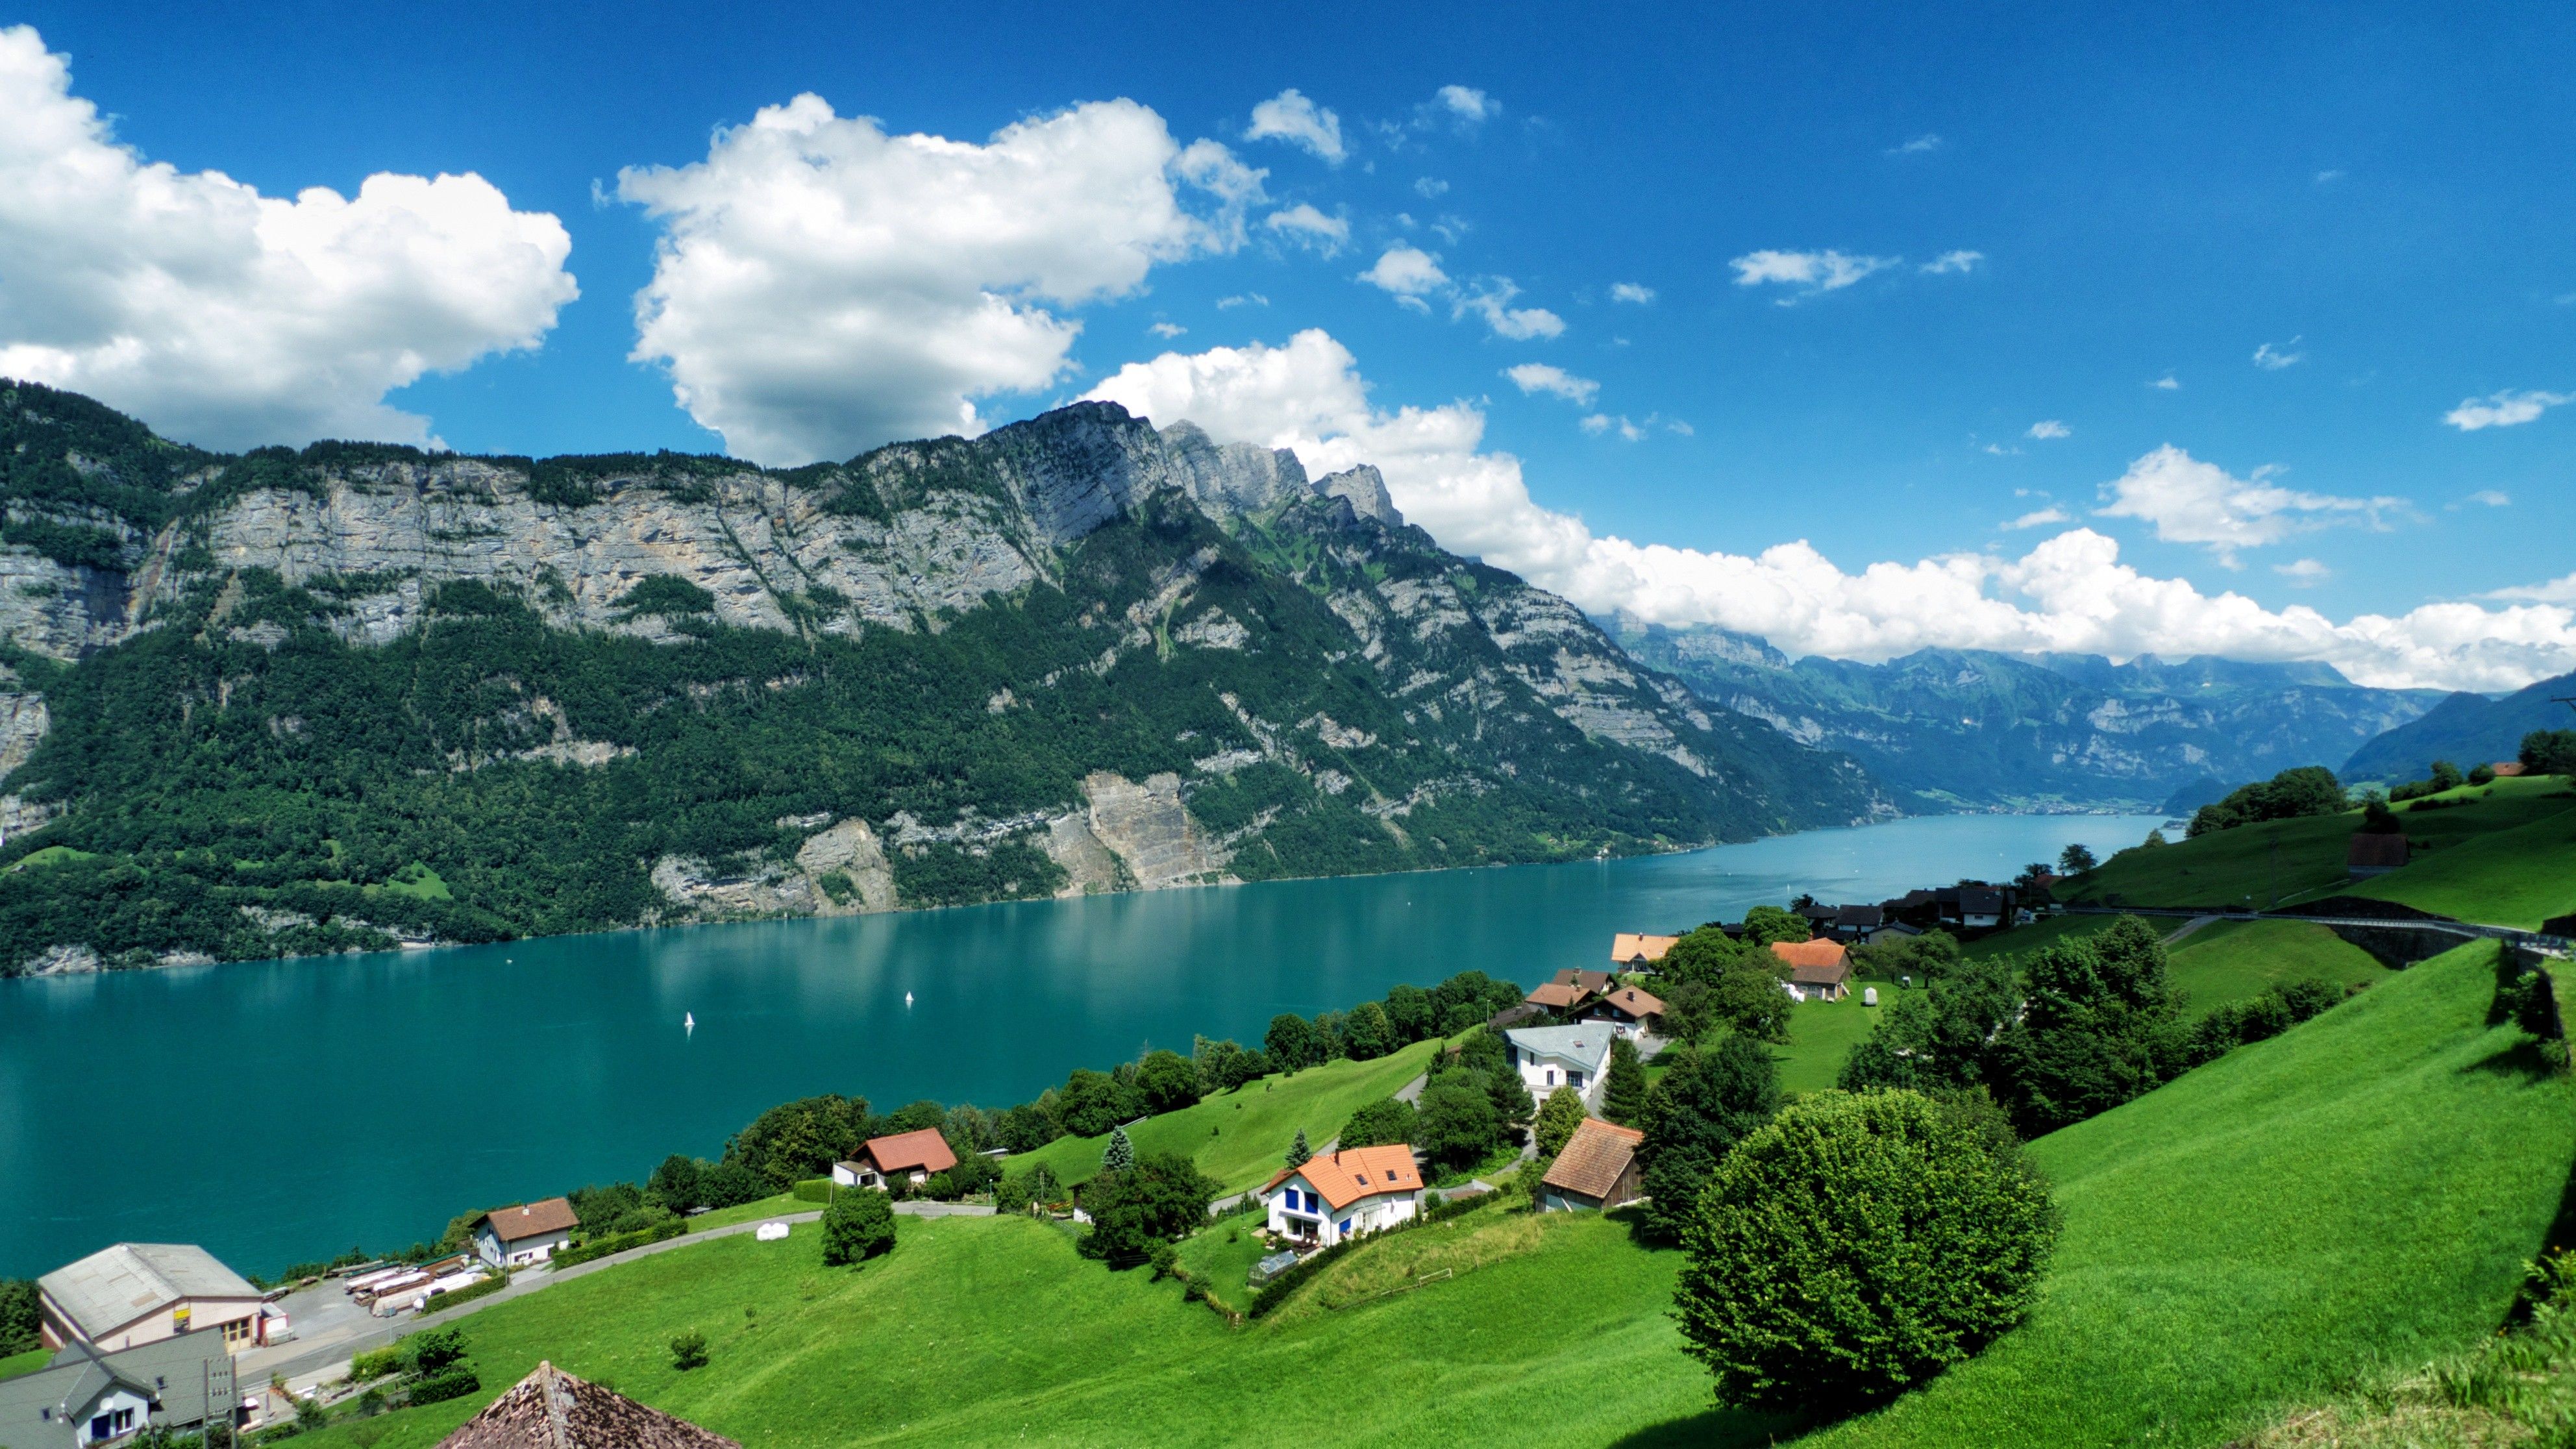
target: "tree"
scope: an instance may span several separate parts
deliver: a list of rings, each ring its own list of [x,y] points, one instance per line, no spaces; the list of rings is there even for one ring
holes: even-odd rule
[[[27,1351],[40,1345],[40,1316],[38,1287],[33,1280],[9,1279],[0,1281],[0,1359]]]
[[[1399,1044],[1410,1044],[1435,1034],[1438,1025],[1430,994],[1421,988],[1407,984],[1399,984],[1390,989],[1385,1000],[1385,1012],[1394,1029]]]
[[[1754,907],[1747,911],[1743,925],[1743,940],[1755,948],[1765,948],[1777,942],[1801,942],[1811,939],[1811,926],[1806,918],[1792,911],[1779,907],[1765,905]]]
[[[645,1194],[673,1213],[684,1214],[703,1204],[702,1187],[703,1164],[689,1156],[674,1154],[666,1158],[648,1178]]]
[[[699,1180],[700,1205],[710,1209],[737,1206],[757,1201],[773,1193],[769,1180],[739,1162],[723,1161],[710,1165],[702,1165]]]
[[[1710,995],[1715,1016],[1741,1034],[1761,1041],[1786,1042],[1791,1009],[1794,1004],[1774,967],[1748,959],[1728,968],[1717,980]],[[1776,963],[1766,950],[1764,956]]]
[[[1121,1269],[1146,1262],[1155,1242],[1173,1240],[1187,1235],[1205,1222],[1207,1207],[1220,1186],[1200,1172],[1187,1158],[1174,1154],[1150,1154],[1121,1169],[1105,1170],[1082,1186],[1078,1197],[1094,1225],[1078,1246],[1085,1255],[1100,1258]]]
[[[1305,1131],[1302,1126],[1297,1129],[1294,1139],[1284,1159],[1286,1166],[1293,1169],[1302,1166],[1313,1158],[1313,1154]]]
[[[1023,1179],[1031,1204],[1051,1204],[1064,1201],[1067,1195],[1061,1181],[1048,1165],[1041,1163],[1031,1169]]]
[[[1343,1036],[1346,1053],[1351,1059],[1359,1061],[1373,1060],[1387,1054],[1397,1046],[1394,1028],[1383,1007],[1374,1001],[1360,1003],[1349,1014],[1344,1025]]]
[[[2186,834],[2192,838],[2249,823],[2341,813],[2347,806],[2345,791],[2331,771],[2321,766],[2303,766],[2280,772],[2267,781],[2255,782],[2236,788],[2219,801],[2201,807],[2195,813]]]
[[[2469,770],[2466,782],[2472,786],[2482,787],[2493,783],[2496,777],[2495,770],[2491,764],[2482,762],[2475,765]]]
[[[1550,1094],[1540,1109],[1533,1125],[1532,1134],[1538,1157],[1551,1159],[1559,1155],[1588,1115],[1581,1093],[1571,1086],[1560,1086]]]
[[[2576,774],[2576,730],[2536,730],[2526,734],[2520,742],[2517,758],[2530,773],[2563,776]]]
[[[1129,1111],[1128,1090],[1109,1074],[1089,1069],[1074,1069],[1056,1100],[1058,1120],[1065,1133],[1081,1137],[1098,1136],[1139,1113]]]
[[[2429,777],[2437,792],[2459,788],[2464,782],[2464,776],[2457,765],[2447,760],[2436,760],[2431,764]]]
[[[839,1190],[823,1215],[823,1261],[826,1266],[855,1265],[890,1251],[895,1244],[896,1231],[892,1200],[887,1193],[874,1189],[853,1187]]]
[[[1642,1187],[1651,1200],[1647,1225],[1666,1239],[1679,1235],[1708,1176],[1736,1142],[1771,1119],[1781,1102],[1775,1062],[1767,1048],[1741,1034],[1727,1036],[1711,1051],[1678,1048],[1678,1058],[1649,1094],[1642,1124]]]
[[[1504,1127],[1483,1074],[1457,1067],[1434,1076],[1419,1097],[1417,1134],[1413,1146],[1429,1159],[1446,1166],[1467,1167],[1481,1160],[1500,1144]]]
[[[1721,926],[1710,924],[1698,927],[1679,938],[1656,965],[1661,981],[1677,985],[1694,982],[1712,985],[1728,967],[1746,958],[1752,949],[1726,933]]]
[[[1148,1054],[1139,1065],[1136,1075],[1136,1086],[1141,1093],[1147,1110],[1156,1113],[1177,1110],[1195,1104],[1201,1097],[1200,1073],[1192,1062],[1169,1050],[1158,1050]]]
[[[1875,1091],[1805,1096],[1735,1146],[1682,1220],[1682,1242],[1688,1256],[1675,1301],[1688,1351],[1711,1368],[1720,1400],[1734,1404],[1844,1411],[1880,1402],[1961,1362],[2022,1319],[2034,1302],[2057,1228],[2045,1183],[1995,1133],[1915,1092]]]
[[[2019,1011],[2020,995],[2013,966],[2004,960],[1962,961],[1924,992],[1900,992],[1873,1030],[1846,1060],[1838,1084],[1847,1091],[1875,1087],[1901,1087],[1927,1091],[1975,1087],[1999,1080],[1994,1058],[1998,1036]]]
[[[1135,1160],[1134,1148],[1123,1127],[1112,1127],[1103,1152],[1102,1171],[1120,1171],[1132,1166]]]
[[[2404,834],[2403,822],[2384,799],[2373,798],[2365,802],[2360,833],[2387,835]]]
[[[2078,875],[2094,870],[2098,864],[2097,858],[2088,847],[2080,843],[2070,843],[2061,851],[2058,862],[2061,874]]]
[[[774,1192],[785,1192],[799,1181],[826,1174],[833,1163],[851,1155],[867,1135],[869,1108],[866,1100],[832,1094],[801,1099],[766,1110],[728,1144],[724,1160],[739,1163],[765,1178]]]
[[[690,1329],[674,1337],[670,1342],[673,1369],[684,1372],[705,1366],[709,1362],[708,1343],[702,1330]]]
[[[1601,1115],[1613,1124],[1630,1125],[1643,1113],[1648,1086],[1634,1041],[1624,1036],[1614,1037],[1605,1081]]]
[[[1284,1013],[1274,1017],[1265,1036],[1264,1048],[1279,1070],[1292,1073],[1321,1062],[1324,1058],[1311,1021],[1292,1013]]]
[[[1662,1031],[1672,1040],[1683,1043],[1694,1043],[1704,1037],[1717,1022],[1712,986],[1707,981],[1689,980],[1667,988],[1663,995]]]
[[[1418,1113],[1410,1103],[1389,1097],[1361,1106],[1343,1128],[1338,1140],[1341,1148],[1411,1143],[1415,1134]]]
[[[2105,1111],[2148,1091],[2180,1070],[2184,1041],[2178,1029],[2179,1005],[2166,979],[2166,955],[2160,937],[2140,918],[2125,915],[2098,936],[2056,941],[2035,954],[2025,965],[2026,1002],[2019,1018],[2002,1031],[1995,1049],[1998,1093],[2025,1134],[2034,1136]]]

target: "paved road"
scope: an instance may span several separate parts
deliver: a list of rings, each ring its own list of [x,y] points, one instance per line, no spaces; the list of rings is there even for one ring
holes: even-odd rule
[[[241,1354],[237,1369],[245,1382],[264,1382],[281,1375],[296,1389],[340,1375],[356,1353],[385,1346],[423,1326],[443,1326],[493,1306],[632,1261],[715,1239],[751,1233],[764,1223],[811,1224],[822,1218],[820,1209],[790,1213],[695,1231],[576,1265],[522,1271],[508,1287],[432,1316],[410,1315],[388,1319],[339,1315],[316,1334],[302,1334],[292,1343]],[[895,1212],[922,1217],[991,1216],[992,1206],[918,1200],[895,1203]]]

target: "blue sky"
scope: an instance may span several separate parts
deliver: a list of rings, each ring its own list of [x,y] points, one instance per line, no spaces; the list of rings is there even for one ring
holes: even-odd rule
[[[1212,140],[1260,198],[1170,179],[1171,225],[1130,235],[1004,188],[989,203],[1039,212],[1025,241],[939,273],[1054,324],[983,375],[1043,382],[968,390],[982,424],[1021,416],[1088,391],[1230,417],[1233,433],[1295,443],[1314,466],[1379,462],[1417,522],[1586,603],[1756,630],[1795,650],[1879,657],[1927,642],[2326,658],[2375,681],[2503,688],[2576,666],[2575,411],[2576,252],[2566,244],[2576,117],[2562,101],[2576,19],[2563,10],[2153,7],[2111,17],[2042,7],[1685,10],[1359,6],[1217,16],[1144,7],[894,10],[279,6],[253,12],[39,3],[15,11],[142,160],[225,174],[275,199],[318,185],[354,198],[368,176],[474,172],[499,192],[476,216],[551,214],[570,246],[558,265],[511,270],[473,305],[403,301],[504,269],[467,245],[430,281],[381,280],[306,348],[430,358],[360,376],[301,355],[209,385],[97,369],[58,376],[210,442],[413,426],[460,450],[529,453],[727,446],[672,400],[673,373],[693,365],[752,409],[875,419],[957,326],[926,302],[890,351],[797,336],[836,296],[870,313],[937,256],[786,277],[755,308],[720,288],[671,309],[678,356],[630,361],[658,242],[685,232],[721,259],[796,267],[736,221],[774,176],[737,151],[717,176],[710,138],[807,92],[849,119],[972,145],[1120,97],[1147,109],[1175,150]],[[0,207],[0,358],[68,342],[34,296],[80,262]],[[831,454],[867,433],[783,423],[732,431],[733,450],[777,462]],[[1135,120],[1092,108],[1071,168],[1130,178]],[[1120,368],[1259,345],[1294,396],[1239,397],[1261,359],[1228,352],[1183,377]],[[1438,268],[1412,301],[1360,279],[1393,249]],[[622,168],[678,168],[658,210]],[[1303,205],[1342,234],[1270,224]],[[1441,437],[1404,435],[1406,405]]]

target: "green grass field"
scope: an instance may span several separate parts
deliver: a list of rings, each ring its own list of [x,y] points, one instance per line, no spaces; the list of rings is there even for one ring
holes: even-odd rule
[[[2027,955],[2059,940],[2085,936],[2108,928],[2114,917],[2069,914],[2044,918],[2030,925],[1999,931],[1964,944],[1961,955],[1969,959],[1988,959],[2003,956]]]
[[[1791,1012],[1788,1043],[1774,1051],[1783,1092],[1794,1094],[1834,1088],[1843,1064],[1855,1047],[1868,1036],[1899,988],[1886,983],[1856,982],[1849,996],[1840,1001],[1801,1002]],[[1874,1008],[1863,1005],[1863,991],[1872,985],[1879,989],[1882,1005]]]
[[[2323,926],[2293,921],[2218,921],[2195,931],[2172,947],[2169,958],[2171,983],[2185,996],[2185,1014],[2196,1019],[2219,1005],[2256,996],[2272,985],[2311,977],[2341,985],[2355,983],[2375,985],[2397,975],[2360,949],[2341,940]]]
[[[1441,1043],[1421,1042],[1369,1063],[1339,1060],[1292,1074],[1271,1076],[1179,1111],[1152,1116],[1129,1132],[1138,1152],[1171,1152],[1188,1156],[1229,1192],[1259,1185],[1276,1171],[1300,1127],[1316,1149],[1335,1136],[1359,1107],[1392,1094],[1423,1072]],[[1007,1160],[1007,1170],[1016,1176],[1043,1162],[1067,1185],[1082,1183],[1098,1172],[1107,1136],[1062,1139]]]
[[[53,1351],[39,1347],[19,1353],[0,1357],[0,1380],[38,1371],[48,1365]]]
[[[2565,780],[2555,776],[2503,779],[2486,788],[2465,787],[2436,798],[2471,802],[2456,808],[2400,812],[2408,836],[2430,847],[2406,869],[2364,884],[2350,881],[2345,866],[2347,844],[2359,821],[2359,812],[2243,826],[2161,848],[2127,852],[2058,891],[2060,898],[2078,904],[2268,908],[2276,896],[2283,905],[2334,894],[2369,894],[2399,900],[2391,892],[2466,841],[2516,829],[2576,810]],[[2474,899],[2478,886],[2450,891],[2451,900]]]
[[[2556,804],[2560,810],[2512,828],[2437,845],[2401,870],[2356,886],[2352,894],[2396,901],[2441,914],[2493,924],[2536,928],[2547,918],[2576,911],[2576,799],[2541,796],[2533,804]]]

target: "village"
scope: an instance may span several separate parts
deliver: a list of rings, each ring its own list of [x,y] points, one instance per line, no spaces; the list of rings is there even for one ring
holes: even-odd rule
[[[639,1232],[585,1219],[569,1195],[497,1207],[472,1218],[462,1247],[418,1262],[350,1257],[276,1285],[257,1284],[194,1244],[118,1243],[35,1279],[43,1364],[0,1379],[0,1445],[114,1446],[148,1435],[199,1435],[209,1447],[253,1432],[274,1438],[362,1393],[368,1363],[423,1320],[450,1323],[480,1300],[500,1301],[679,1242],[681,1223]],[[1617,1211],[1641,1200],[1640,1128],[1602,1115],[1619,1060],[1642,1065],[1667,1048],[1667,959],[1692,933],[1615,932],[1601,967],[1566,967],[1482,1020],[1533,1104],[1530,1132],[1513,1131],[1519,1166],[1544,1157],[1528,1205],[1541,1213]],[[2012,884],[1965,881],[1868,904],[1823,904],[1810,897],[1697,928],[1767,956],[1783,1001],[1839,1004],[1853,995],[1859,957],[1936,933],[1971,941],[2045,915],[2053,873],[2034,865]],[[1301,1132],[1283,1165],[1256,1189],[1211,1204],[1210,1215],[1258,1211],[1261,1252],[1245,1283],[1257,1289],[1332,1251],[1499,1190],[1479,1177],[1435,1191],[1432,1165],[1412,1142],[1322,1143],[1310,1153]],[[842,1192],[885,1194],[912,1216],[993,1215],[997,1192],[924,1195],[960,1174],[959,1149],[936,1127],[871,1136],[819,1180],[820,1208],[772,1213],[711,1229],[775,1242],[817,1219]],[[546,1366],[485,1411],[505,1421],[552,1402],[615,1423],[665,1416]],[[404,1402],[424,1404],[478,1387],[467,1371],[410,1375]],[[1070,1194],[1026,1208],[1086,1226],[1092,1217]],[[654,1443],[729,1443],[675,1419]],[[991,1184],[1009,1148],[974,1149]],[[1122,1149],[1130,1122],[1112,1130],[1110,1154]],[[1874,1008],[1879,987],[1858,988]]]

